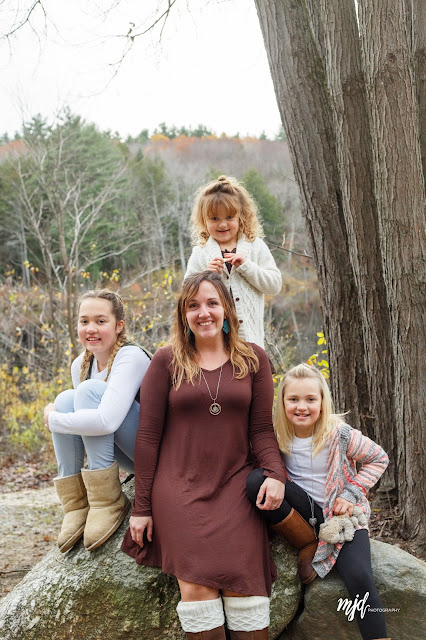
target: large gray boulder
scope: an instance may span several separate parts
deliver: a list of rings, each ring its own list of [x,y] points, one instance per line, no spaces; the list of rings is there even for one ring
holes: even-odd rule
[[[155,569],[139,566],[119,548],[127,525],[127,519],[113,537],[104,545],[94,552],[88,553],[80,542],[74,549],[64,555],[55,548],[45,556],[13,591],[0,602],[0,639],[7,640],[157,640],[163,638],[170,640],[182,640],[186,637],[181,631],[175,609],[180,596],[176,580]],[[274,586],[271,607],[270,639],[276,638],[295,615],[301,596],[301,588],[296,573],[297,560],[296,553],[285,543],[277,540],[272,543],[273,556],[278,568],[279,577]],[[132,498],[133,483],[129,483],[124,491]]]
[[[158,570],[139,566],[120,550],[121,541],[127,526],[127,520],[104,546],[89,554],[81,543],[64,556],[53,548],[43,559],[7,597],[0,601],[0,640],[161,640],[181,640],[185,637],[180,628],[175,610],[179,597],[176,581]],[[327,637],[339,640],[360,640],[356,622],[349,622],[342,611],[337,612],[338,598],[347,598],[347,592],[337,573],[333,572],[323,580],[317,579],[307,587],[303,603],[301,587],[296,574],[297,556],[295,550],[276,538],[272,543],[272,552],[280,576],[274,585],[271,602],[270,640],[322,640]],[[385,607],[400,611],[387,613],[388,635],[397,640],[418,640],[426,638],[426,564],[395,547],[372,541],[372,557],[374,574]],[[129,483],[124,491],[132,498],[133,483]],[[299,617],[295,617],[299,604],[303,609]]]
[[[390,609],[385,612],[388,637],[399,640],[423,640],[426,636],[426,563],[399,549],[387,544],[372,540],[371,544],[373,573],[382,601],[383,608]],[[335,569],[323,580],[317,579],[307,587],[304,598],[304,609],[300,616],[292,622],[287,630],[280,636],[280,640],[322,640],[326,638],[341,640],[359,640],[360,636],[356,620],[349,622],[343,610],[337,611],[339,598],[348,598],[347,592],[336,570]]]

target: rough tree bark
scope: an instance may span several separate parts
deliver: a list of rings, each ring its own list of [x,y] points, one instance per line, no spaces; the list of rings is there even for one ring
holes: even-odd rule
[[[425,439],[420,417],[425,392],[419,382],[425,379],[424,314],[424,183],[420,149],[425,121],[419,122],[419,111],[424,114],[425,103],[424,76],[425,37],[412,18],[414,14],[423,25],[426,10],[419,0],[405,4],[404,0],[360,1],[360,35],[353,0],[267,0],[255,0],[278,103],[288,138],[319,277],[325,331],[329,341],[332,389],[338,407],[350,409],[360,418],[352,422],[387,447],[393,464],[386,485],[389,489],[398,477],[398,498],[406,533],[413,535],[424,532],[425,491],[424,487]]]
[[[419,107],[413,53],[410,43],[411,30],[407,29],[405,2],[390,0],[374,3],[363,0],[359,6],[360,30],[372,135],[374,182],[387,303],[391,314],[392,353],[395,370],[394,400],[397,437],[397,464],[399,477],[403,480],[399,484],[399,498],[407,528],[413,533],[426,533],[425,524],[419,506],[425,505],[426,491],[425,479],[426,453],[423,418],[426,396],[425,301],[426,297],[425,278],[426,246],[425,221],[425,188],[420,144]]]
[[[369,393],[370,403],[369,419],[366,424],[370,436],[378,440],[387,451],[394,451],[395,443],[393,413],[393,360],[388,358],[391,348],[390,316],[386,300],[382,270],[377,210],[374,194],[373,166],[364,77],[361,65],[360,47],[354,0],[320,0],[321,10],[321,25],[324,38],[325,65],[336,138],[336,147],[345,223],[348,235],[348,250],[356,284],[359,309],[363,330],[365,370]],[[392,488],[396,486],[394,467],[394,461],[391,456],[391,463],[381,487]],[[387,366],[382,365],[388,360]]]
[[[296,179],[300,189],[302,206],[312,244],[314,258],[318,275],[325,333],[332,345],[329,354],[333,393],[338,411],[351,409],[351,423],[357,428],[365,429],[363,416],[369,416],[368,392],[364,370],[364,353],[361,321],[358,309],[356,285],[349,258],[347,234],[344,219],[332,117],[323,66],[309,26],[308,14],[304,1],[265,3],[257,0],[256,4],[263,33],[281,116],[287,133]],[[348,310],[351,322],[342,314]]]

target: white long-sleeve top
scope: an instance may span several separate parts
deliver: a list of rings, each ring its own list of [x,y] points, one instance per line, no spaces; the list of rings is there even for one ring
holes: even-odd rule
[[[264,295],[276,295],[281,291],[282,283],[282,276],[269,249],[263,240],[257,238],[251,243],[243,234],[237,244],[236,253],[244,255],[246,261],[238,267],[232,266],[230,274],[225,265],[220,276],[227,288],[231,291],[240,325],[240,336],[245,340],[256,344],[264,348]],[[196,273],[206,270],[208,264],[213,258],[222,257],[221,249],[217,241],[210,236],[205,245],[194,247],[188,263],[185,278]]]
[[[49,428],[52,432],[90,436],[106,435],[115,432],[124,420],[132,405],[143,378],[150,363],[150,360],[143,350],[133,344],[121,348],[115,356],[107,382],[107,387],[99,405],[97,409],[82,409],[68,413],[51,412],[49,416]],[[73,362],[71,366],[71,373],[74,389],[80,384],[80,370],[84,354],[80,354]],[[90,379],[104,380],[107,372],[106,368],[102,371],[98,371],[96,358],[93,360]]]

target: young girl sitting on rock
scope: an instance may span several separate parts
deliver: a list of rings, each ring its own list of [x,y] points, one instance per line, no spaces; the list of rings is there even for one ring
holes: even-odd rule
[[[242,184],[232,177],[220,176],[219,178],[200,188],[197,193],[191,218],[196,245],[189,260],[185,277],[207,270],[217,272],[232,296],[239,322],[239,333],[242,339],[256,344],[264,348],[264,295],[276,295],[281,291],[282,281],[281,274],[269,249],[262,239],[263,231],[258,218],[257,204]]]
[[[331,396],[327,383],[319,370],[307,364],[300,364],[289,371],[283,378],[278,391],[274,425],[288,476],[285,487],[285,498],[277,510],[262,512],[277,533],[299,549],[298,571],[302,583],[309,583],[318,575],[323,579],[335,564],[353,602],[365,599],[362,616],[357,610],[356,617],[363,640],[386,639],[386,627],[380,599],[372,574],[368,525],[370,507],[365,494],[379,479],[388,465],[388,457],[381,447],[343,421],[341,415],[334,414]],[[259,489],[264,479],[262,469],[255,469],[248,478],[247,487],[250,500],[256,504],[262,499]]]
[[[87,291],[80,299],[78,315],[78,337],[85,351],[72,362],[71,372],[74,389],[69,389],[59,394],[53,403],[44,409],[44,419],[52,434],[54,448],[58,463],[58,476],[54,482],[65,515],[57,544],[61,552],[66,552],[84,535],[84,545],[90,552],[104,543],[120,525],[130,507],[129,501],[122,491],[119,476],[119,466],[128,471],[133,471],[134,446],[139,419],[139,403],[136,398],[150,359],[140,347],[126,343],[124,303],[118,294],[106,289]],[[86,452],[88,469],[82,469]]]

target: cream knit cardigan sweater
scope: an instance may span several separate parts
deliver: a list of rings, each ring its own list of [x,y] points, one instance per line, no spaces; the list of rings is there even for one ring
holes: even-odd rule
[[[231,291],[240,325],[240,336],[245,340],[257,344],[264,349],[264,295],[276,295],[281,291],[282,283],[281,274],[269,249],[263,240],[257,238],[251,243],[243,234],[237,244],[236,252],[245,256],[245,262],[235,269],[233,265],[230,274],[225,265],[220,276],[227,288]],[[210,236],[205,245],[194,247],[186,270],[185,277],[204,271],[211,259],[222,256],[219,244]]]

